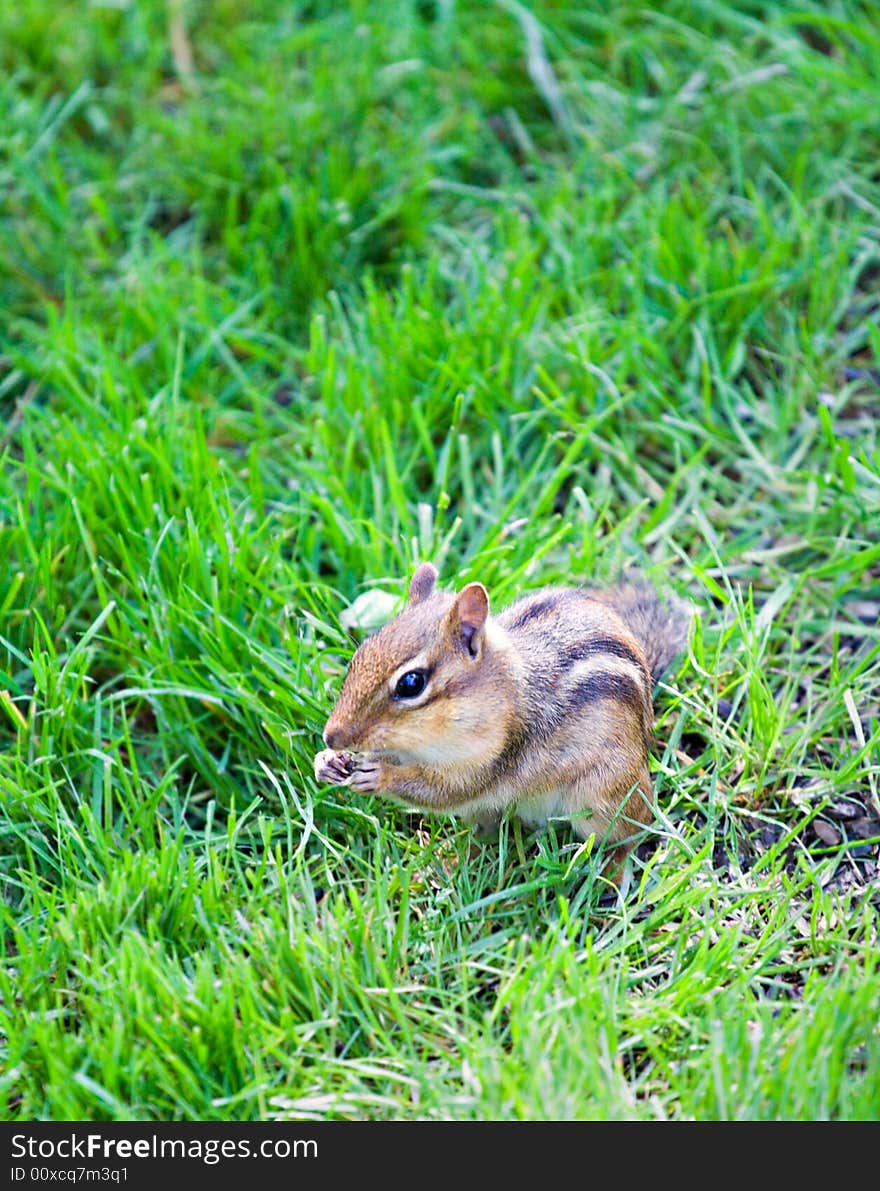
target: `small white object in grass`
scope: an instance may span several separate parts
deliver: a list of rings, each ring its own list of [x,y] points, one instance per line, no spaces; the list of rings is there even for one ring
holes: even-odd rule
[[[340,615],[340,623],[346,631],[357,630],[372,632],[390,619],[398,604],[397,596],[379,589],[372,589],[359,595]]]

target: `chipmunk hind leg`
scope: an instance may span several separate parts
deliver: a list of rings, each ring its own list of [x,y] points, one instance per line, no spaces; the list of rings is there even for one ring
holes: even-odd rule
[[[569,808],[573,830],[583,840],[595,835],[597,844],[601,843],[605,850],[603,871],[614,883],[619,885],[625,860],[640,834],[640,826],[651,821],[654,814],[653,785],[646,767],[613,790],[605,790],[598,796],[594,782],[577,783],[570,793]]]

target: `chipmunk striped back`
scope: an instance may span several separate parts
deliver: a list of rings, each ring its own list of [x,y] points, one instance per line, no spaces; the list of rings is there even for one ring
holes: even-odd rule
[[[507,762],[533,742],[547,743],[558,731],[589,723],[591,709],[598,715],[598,705],[606,701],[614,705],[603,719],[631,723],[644,750],[649,746],[653,724],[652,695],[655,676],[644,646],[606,598],[598,599],[584,588],[550,588],[524,597],[500,613],[496,621],[509,634],[516,651],[530,658],[523,722],[528,727],[524,738],[508,753]],[[652,646],[651,657],[657,665],[662,654],[670,661],[674,643],[671,637],[662,649]],[[613,723],[607,729],[614,734]]]
[[[592,598],[604,603],[614,611],[639,643],[649,667],[653,683],[657,683],[671,663],[685,648],[693,609],[682,601],[669,596],[661,599],[649,583],[641,582],[623,582],[606,589],[585,589]]]

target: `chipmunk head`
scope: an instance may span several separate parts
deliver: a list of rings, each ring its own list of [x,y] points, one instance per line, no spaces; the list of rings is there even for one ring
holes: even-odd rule
[[[471,698],[484,673],[488,644],[489,599],[485,587],[472,582],[457,593],[436,590],[437,570],[426,562],[417,568],[409,587],[407,604],[401,613],[360,645],[353,657],[337,703],[325,727],[323,738],[329,748],[393,754],[407,762],[462,758],[479,748],[480,717],[491,713],[491,704]]]

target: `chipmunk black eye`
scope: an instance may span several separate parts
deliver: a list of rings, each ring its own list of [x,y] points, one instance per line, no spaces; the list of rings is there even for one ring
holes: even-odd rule
[[[427,681],[427,673],[423,670],[414,670],[404,673],[395,686],[395,696],[402,698],[414,698],[424,691]]]

